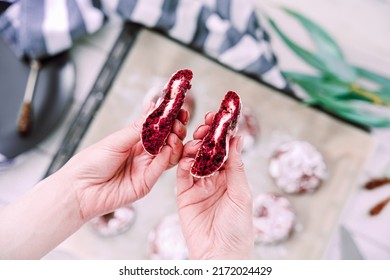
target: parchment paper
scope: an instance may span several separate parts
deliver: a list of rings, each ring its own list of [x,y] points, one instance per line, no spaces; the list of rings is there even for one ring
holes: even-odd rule
[[[193,70],[194,74],[192,93],[196,103],[195,112],[188,127],[187,140],[192,138],[192,133],[197,126],[202,123],[206,112],[217,110],[224,94],[229,90],[233,90],[241,95],[244,107],[250,107],[255,113],[260,125],[260,135],[255,147],[244,155],[244,161],[254,196],[265,191],[278,191],[267,171],[269,157],[278,144],[287,139],[299,139],[309,141],[323,154],[329,169],[329,177],[314,194],[288,195],[297,214],[298,222],[291,237],[280,245],[262,246],[256,245],[253,258],[276,259],[320,259],[332,232],[337,225],[339,215],[350,193],[357,188],[357,179],[374,145],[373,141],[369,134],[339,121],[295,101],[278,92],[214,63],[206,58],[162,36],[149,31],[142,31],[116,79],[105,102],[95,118],[82,142],[80,149],[129,124],[141,115],[145,94],[155,85],[167,80],[177,69],[186,68]],[[149,195],[134,204],[137,212],[137,219],[133,227],[126,233],[115,237],[104,238],[97,235],[88,224],[60,246],[78,258],[97,259],[148,259],[147,235],[156,224],[166,215],[176,212],[175,197],[175,167],[162,176]]]

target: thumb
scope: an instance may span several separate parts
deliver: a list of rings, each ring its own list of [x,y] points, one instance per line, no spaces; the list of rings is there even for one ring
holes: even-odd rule
[[[225,165],[227,183],[228,187],[228,192],[235,196],[245,193],[249,190],[249,186],[245,172],[244,165],[241,157],[241,153],[243,145],[243,138],[240,136],[234,137],[230,143],[229,148],[229,155]]]
[[[125,152],[129,150],[129,149],[140,141],[141,126],[141,122],[139,120],[134,122],[130,125],[125,127],[104,138],[100,143],[102,145],[107,149],[117,152]]]
[[[177,194],[179,195],[187,190],[192,187],[194,183],[194,179],[190,173],[191,165],[192,167],[193,159],[191,158],[187,157],[181,159],[178,165],[177,172]]]

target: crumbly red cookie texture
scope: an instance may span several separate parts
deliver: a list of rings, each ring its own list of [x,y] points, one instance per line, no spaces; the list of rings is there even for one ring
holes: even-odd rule
[[[322,181],[326,179],[327,175],[327,168],[321,153],[312,145],[306,141],[294,140],[281,144],[271,158],[269,165],[269,172],[275,183],[281,190],[287,193],[302,193],[315,191],[320,185]]]
[[[239,119],[241,108],[241,100],[238,94],[232,91],[228,91],[221,103],[219,110],[215,116],[208,132],[204,138],[202,144],[195,157],[195,159],[190,171],[193,176],[202,178],[211,176],[222,167],[228,156],[230,139],[234,134],[236,130],[236,126]]]
[[[296,221],[296,215],[288,199],[280,194],[274,193],[264,193],[254,197],[253,208],[253,218],[255,242],[263,244],[269,244],[281,242],[285,240],[290,236]]]
[[[147,106],[151,101],[155,104],[159,104],[163,98],[162,93],[161,95],[161,90],[164,86],[163,82],[158,81],[160,82],[155,82],[155,86],[154,84],[148,91],[144,98],[143,102],[144,106]],[[195,97],[196,93],[192,90],[194,89],[192,88],[187,91],[182,108],[188,111],[188,112],[190,116],[189,122],[191,122],[192,118],[190,117],[193,116],[195,111],[196,105],[196,101]]]
[[[176,72],[170,79],[164,88],[162,94],[162,98],[160,98],[154,109],[148,114],[143,124],[141,138],[142,144],[145,150],[151,155],[157,155],[165,144],[167,138],[172,129],[174,122],[177,117],[180,110],[183,106],[187,91],[191,88],[191,82],[193,75],[192,71],[188,69],[183,69]]]

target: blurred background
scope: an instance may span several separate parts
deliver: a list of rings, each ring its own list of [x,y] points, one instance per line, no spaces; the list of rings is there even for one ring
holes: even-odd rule
[[[39,75],[36,91],[42,93],[34,99],[40,112],[37,117],[44,130],[21,137],[7,131],[14,128],[16,113],[7,113],[8,104],[14,104],[18,109],[22,101],[26,83],[31,70],[26,61],[16,57],[2,40],[0,72],[3,87],[0,104],[2,112],[0,133],[0,206],[12,202],[61,165],[61,156],[65,157],[128,123],[141,110],[136,101],[168,78],[174,67],[181,67],[184,60],[192,61],[190,66],[200,70],[209,69],[232,81],[230,85],[249,90],[262,91],[261,95],[248,94],[244,99],[252,106],[259,123],[260,136],[254,147],[253,155],[246,158],[246,164],[250,170],[260,161],[264,175],[258,175],[254,170],[249,176],[255,186],[262,178],[271,185],[255,192],[276,190],[266,171],[272,147],[284,139],[300,139],[309,141],[317,147],[328,161],[331,178],[325,185],[332,192],[321,191],[303,198],[287,195],[297,211],[297,223],[291,236],[280,243],[268,245],[257,244],[253,258],[287,259],[291,258],[340,259],[390,259],[390,206],[385,206],[378,215],[369,215],[370,209],[390,196],[390,116],[389,108],[390,92],[390,1],[382,0],[295,0],[252,0],[253,7],[260,20],[260,25],[269,35],[271,48],[277,59],[277,66],[290,81],[291,89],[275,89],[239,73],[220,68],[211,60],[201,58],[178,44],[142,29],[128,55],[122,52],[124,64],[111,69],[112,88],[103,77],[107,60],[112,59],[112,50],[118,38],[123,37],[123,19],[117,14],[110,14],[102,27],[82,36],[70,44],[67,51],[46,59]],[[145,248],[150,240],[150,234],[163,218],[174,212],[174,186],[171,190],[155,191],[149,202],[145,201],[88,224],[48,255],[46,259],[100,259],[151,258],[152,254]],[[288,8],[316,24],[331,37],[343,54],[336,66],[321,72],[301,56],[283,38],[283,34],[300,46],[315,54],[317,46],[303,23],[280,7]],[[361,83],[334,79],[346,67],[345,73],[349,73],[346,64],[375,73],[373,80]],[[134,67],[143,63],[135,58],[149,55],[147,45],[154,44],[151,52],[175,50],[168,58],[181,57],[171,62],[163,59],[151,72],[152,64]],[[196,88],[204,89],[223,86],[204,77],[194,89],[195,104],[194,125],[200,120],[208,105],[196,98]],[[162,216],[156,217],[144,210],[148,203],[159,203],[158,195],[166,196],[170,202]],[[369,108],[350,115],[347,106],[355,97],[369,104]],[[294,82],[292,72],[321,78],[321,83],[306,84]],[[77,119],[84,113],[91,117],[85,133],[78,133]],[[321,211],[313,206],[312,215],[304,215],[301,203],[312,200],[322,206]],[[305,89],[314,88],[313,93],[329,94],[340,93],[340,99],[329,100],[309,94]],[[368,190],[363,187],[374,179],[383,179],[383,186]],[[107,87],[107,96],[93,95],[99,87],[99,81]],[[290,110],[285,114],[268,112],[266,106]],[[137,248],[128,245],[135,238],[142,240]],[[9,91],[17,91],[17,98],[8,100]],[[130,45],[132,31],[125,33],[125,41]],[[106,225],[112,217],[117,219],[116,227]],[[172,171],[160,183],[172,182]],[[291,90],[297,94],[299,102],[289,98]],[[69,151],[67,145],[73,141],[77,144]],[[308,109],[302,100],[316,107]],[[11,147],[15,136],[18,148]],[[377,112],[381,119],[371,116],[372,112]],[[276,97],[266,100],[267,93]],[[139,249],[139,252],[129,253],[130,249]],[[324,105],[330,115],[323,114]],[[123,113],[113,114],[120,107]],[[144,221],[149,227],[141,228]],[[126,114],[125,109],[134,111]],[[134,94],[128,98],[128,91]],[[9,76],[12,71],[18,74]],[[12,150],[11,156],[5,153]],[[346,87],[348,92],[340,91]]]
[[[388,67],[390,55],[390,42],[386,35],[390,24],[389,19],[389,1],[383,0],[375,0],[371,1],[367,0],[321,1],[312,2],[303,0],[293,1],[276,0],[268,1],[260,1],[253,1],[260,11],[266,11],[280,26],[291,38],[298,38],[299,42],[309,47],[313,44],[300,24],[295,20],[284,13],[277,7],[288,7],[303,14],[317,23],[329,33],[341,48],[347,60],[357,65],[362,66],[382,74],[389,76],[389,72]],[[292,53],[275,33],[272,28],[268,28],[272,38],[272,45],[279,58],[279,63],[283,69],[292,70],[311,71],[311,69]]]

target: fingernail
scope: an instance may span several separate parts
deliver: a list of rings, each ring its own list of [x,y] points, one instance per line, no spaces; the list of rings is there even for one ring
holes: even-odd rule
[[[238,139],[236,145],[236,149],[237,153],[241,154],[243,147],[244,141],[243,143],[243,138],[240,136],[238,136]]]
[[[187,125],[189,121],[190,115],[189,117],[189,112],[187,111],[185,111],[184,124],[185,125]]]
[[[195,129],[195,133],[203,126],[205,125],[202,124],[200,125]]]
[[[192,146],[196,146],[197,145],[201,142],[203,141],[201,140],[193,140],[192,145]]]
[[[172,134],[174,135],[174,141],[173,139],[174,144],[178,144],[179,138],[178,140],[178,136],[176,134]]]

